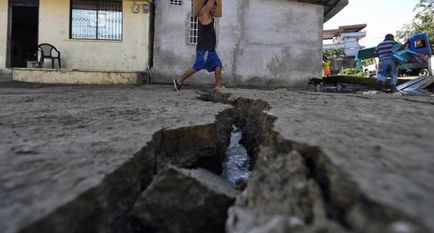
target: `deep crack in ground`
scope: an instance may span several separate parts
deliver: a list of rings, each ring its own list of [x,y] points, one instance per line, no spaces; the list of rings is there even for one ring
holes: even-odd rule
[[[423,225],[395,209],[376,203],[365,196],[348,176],[332,163],[320,148],[284,139],[273,127],[276,118],[264,112],[271,108],[266,101],[241,98],[231,99],[230,94],[216,93],[202,95],[201,100],[230,104],[233,108],[222,112],[217,116],[214,124],[202,125],[173,129],[163,129],[154,134],[153,139],[127,163],[106,177],[101,184],[87,191],[38,222],[27,227],[20,232],[165,232],[164,226],[149,225],[132,215],[132,210],[141,193],[152,183],[154,177],[169,164],[182,168],[204,168],[217,174],[221,174],[221,168],[233,123],[243,131],[242,143],[249,153],[253,174],[245,189],[228,212],[228,216],[224,215],[214,220],[220,224],[219,232],[278,232],[283,229],[287,232],[357,232],[364,233],[389,232],[394,233],[405,228],[409,232],[430,232]]]

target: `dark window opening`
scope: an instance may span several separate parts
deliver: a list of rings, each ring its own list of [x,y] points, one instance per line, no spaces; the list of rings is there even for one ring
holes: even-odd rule
[[[188,43],[192,45],[196,45],[198,42],[198,17],[193,16],[194,8],[193,0],[191,2],[191,11],[192,13],[190,17],[189,26],[187,29],[189,30],[188,33]]]
[[[420,40],[416,40],[415,43],[415,48],[418,49],[422,48],[426,48],[426,44],[424,39],[418,39]]]
[[[9,42],[9,67],[27,67],[27,62],[32,61],[36,61],[37,48],[38,40],[38,7],[29,6],[25,6],[24,4],[19,5],[11,4],[11,34]]]
[[[70,38],[73,39],[109,40],[120,41],[122,40],[122,25],[123,21],[122,8],[122,0],[71,0],[71,17]]]
[[[198,17],[191,16],[190,18],[189,29],[189,36],[188,40],[189,44],[196,45],[198,42]]]
[[[182,5],[182,0],[170,0],[170,5]]]

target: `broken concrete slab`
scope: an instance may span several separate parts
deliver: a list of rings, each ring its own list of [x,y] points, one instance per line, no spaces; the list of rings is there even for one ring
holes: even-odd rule
[[[401,92],[409,94],[418,95],[427,95],[429,96],[433,94],[429,92],[429,87],[434,84],[434,77],[432,76],[423,76],[419,77],[404,83],[396,87]]]
[[[246,189],[237,199],[236,205],[229,210],[229,216],[226,227],[228,233],[265,231],[275,232],[289,230],[288,226],[279,224],[271,224],[272,230],[268,229],[267,225],[277,216],[286,216],[287,219],[299,219],[303,226],[298,229],[304,229],[308,225],[321,225],[327,223],[327,214],[325,206],[322,199],[319,186],[308,177],[306,175],[308,171],[300,154],[294,150],[289,153],[284,153],[266,145],[262,145],[258,156],[253,175],[249,181]]]
[[[224,226],[227,216],[227,209],[233,204],[238,193],[231,184],[222,178],[204,169],[185,169],[169,166],[158,174],[150,185],[141,195],[134,207],[134,214],[138,219],[142,219],[145,224],[172,233],[217,232],[215,233],[224,232]]]
[[[258,143],[267,142],[268,138],[274,138],[274,148],[292,148],[300,152],[309,170],[317,174],[312,177],[319,186],[326,204],[327,216],[351,232],[389,232],[397,226],[404,226],[412,232],[433,232],[434,202],[432,195],[434,191],[434,179],[430,172],[434,169],[434,160],[432,156],[434,131],[434,99],[425,97],[408,97],[389,95],[368,96],[351,94],[334,94],[299,92],[290,92],[284,89],[272,91],[255,91],[236,89],[226,89],[216,95],[216,100],[232,104],[241,108],[252,109],[255,102],[265,102],[269,105],[262,111],[272,122],[272,130],[266,130],[265,135],[255,132],[252,136],[256,138],[266,138]],[[259,189],[255,195],[248,195],[245,202],[250,203],[267,194],[266,190]],[[232,209],[240,209],[245,213],[254,213],[251,209],[255,207],[250,204],[247,209],[239,200]],[[247,189],[263,184],[252,176]],[[253,223],[248,217],[237,220],[238,225],[248,225]],[[272,211],[279,210],[280,206],[278,201]],[[259,150],[258,159],[267,154]],[[253,123],[262,126],[268,124],[262,121]]]
[[[309,227],[305,227],[305,226],[301,219],[294,217],[289,218],[284,216],[275,216],[267,223],[262,226],[255,228],[247,233],[348,233],[338,225],[331,223],[325,223],[317,226]]]
[[[24,228],[28,232],[77,232],[77,229],[87,229],[91,232],[111,232],[122,210],[128,212],[127,204],[139,193],[140,186],[146,184],[146,177],[154,172],[154,156],[164,150],[160,145],[165,143],[170,144],[166,139],[171,137],[172,129],[181,135],[183,130],[198,125],[198,130],[202,130],[207,126],[211,127],[216,121],[216,115],[230,107],[197,100],[198,95],[192,90],[183,91],[181,96],[177,96],[170,86],[51,86],[9,83],[0,87],[0,104],[2,108],[0,115],[0,214],[0,228],[3,233],[21,232]],[[193,140],[215,140],[217,135],[211,135],[198,138],[188,134],[191,130],[182,135]],[[122,201],[115,199],[123,193],[128,193]],[[152,162],[152,168],[147,167],[149,158]],[[204,153],[208,150],[196,148]],[[188,152],[195,151],[191,147]]]
[[[315,86],[311,85],[308,85],[306,90],[309,90],[313,88],[314,91],[317,91],[317,86],[321,86],[321,91],[328,92],[351,93],[372,92],[369,90],[375,90],[377,84],[376,78],[368,78],[357,76],[331,76],[329,77],[325,77],[319,81],[315,81],[320,85]],[[434,78],[431,76],[422,76],[418,77],[406,77],[398,78],[398,84],[397,89],[404,95],[431,95],[425,90],[429,86],[434,82]],[[385,87],[383,91],[386,92],[391,92],[393,91]]]
[[[233,226],[252,225],[249,230],[267,230],[275,210],[286,218],[303,219],[306,231],[321,226],[321,222],[336,224],[348,232],[433,232],[434,204],[432,196],[434,189],[433,171],[434,103],[433,98],[412,96],[339,94],[299,92],[284,90],[265,91],[259,90],[225,89],[219,101],[239,106],[235,115],[240,119],[249,119],[249,128],[243,143],[256,159],[256,164],[264,169],[255,171],[246,193],[231,210],[236,210],[239,217]],[[165,146],[175,142],[163,142],[164,138],[174,140],[193,128],[202,129],[206,126],[220,127],[220,113],[228,110],[231,106],[200,101],[197,94],[187,88],[177,97],[169,86],[121,87],[45,86],[1,83],[0,88],[0,161],[0,228],[5,232],[123,232],[117,219],[123,219],[139,194],[150,183],[157,166],[148,167],[143,165],[158,161],[156,155],[172,155],[176,152],[183,153],[179,146],[165,152]],[[275,204],[271,194],[284,190],[279,183],[293,183],[284,171],[288,166],[278,166],[280,160],[293,151],[300,155],[299,172],[295,177],[312,186],[300,185],[300,192],[310,186],[316,204],[313,208],[283,199],[287,206]],[[265,204],[264,200],[270,200],[266,209],[267,216],[259,216],[263,221],[255,224],[253,214],[261,214],[248,209],[259,203]],[[285,180],[268,185],[260,182]],[[271,152],[267,153],[261,147],[264,143]],[[312,219],[302,216],[326,216]],[[302,217],[286,215],[293,212]],[[246,209],[251,197],[254,201]],[[313,215],[309,209],[318,211]],[[313,203],[308,200],[299,203]],[[189,153],[196,150],[188,148]],[[418,231],[417,226],[425,229]],[[122,200],[115,198],[125,196]],[[209,151],[216,146],[204,150]]]

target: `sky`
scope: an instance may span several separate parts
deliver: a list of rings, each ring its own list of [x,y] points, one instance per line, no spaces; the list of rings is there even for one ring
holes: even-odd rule
[[[389,33],[395,34],[405,23],[409,23],[415,14],[413,10],[418,0],[349,0],[349,4],[340,12],[324,24],[324,29],[336,29],[340,26],[356,24],[367,24],[366,33],[368,35],[359,42],[362,46],[371,47],[375,46],[383,40],[385,35]]]

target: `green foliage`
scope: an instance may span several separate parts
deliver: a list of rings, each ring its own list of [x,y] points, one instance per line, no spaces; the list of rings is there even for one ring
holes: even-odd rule
[[[423,32],[427,33],[431,44],[434,44],[434,0],[419,0],[414,9],[414,11],[416,14],[410,23],[404,25],[397,33],[397,39],[405,39],[409,38],[411,34]]]
[[[368,58],[370,59],[365,59],[361,61],[362,65],[362,66],[366,66],[370,65],[375,64],[375,58]]]
[[[342,75],[353,76],[361,76],[362,78],[363,74],[363,71],[359,69],[351,68],[345,68],[347,69],[343,69],[341,73]]]
[[[330,60],[338,59],[346,57],[345,56],[345,54],[344,49],[331,49],[329,50],[324,50],[324,52],[323,52],[325,57]]]

